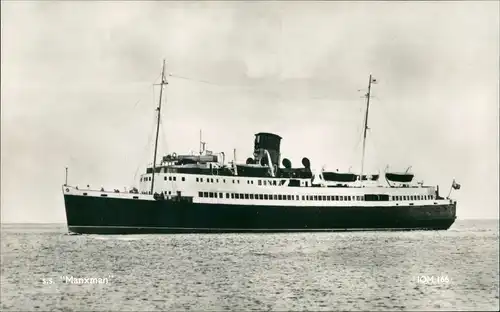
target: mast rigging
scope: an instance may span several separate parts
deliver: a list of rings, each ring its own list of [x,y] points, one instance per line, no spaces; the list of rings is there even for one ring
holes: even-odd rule
[[[159,101],[157,109],[157,122],[156,135],[154,153],[153,160],[152,173],[151,194],[153,194],[154,187],[154,183],[156,167],[156,161],[158,144],[159,130],[160,125],[161,109],[163,90],[163,86],[168,84],[165,77],[165,60],[164,58],[161,76],[160,90]]]
[[[370,99],[371,91],[371,87],[372,83],[377,83],[376,79],[373,79],[371,73],[369,77],[368,91],[366,95],[367,100],[364,126],[363,137],[362,157],[361,162],[361,172],[359,178],[361,183],[363,181],[364,161],[365,154],[366,140],[367,133],[368,127],[368,118]]]

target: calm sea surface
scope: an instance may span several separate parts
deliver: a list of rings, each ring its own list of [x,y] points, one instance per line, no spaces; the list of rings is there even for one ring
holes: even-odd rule
[[[457,221],[450,230],[437,232],[366,232],[298,234],[233,234],[113,236],[67,235],[65,225],[1,225],[1,311],[114,311],[189,310],[193,311],[304,310],[326,311],[339,310],[499,310],[499,235],[498,220],[483,221]]]

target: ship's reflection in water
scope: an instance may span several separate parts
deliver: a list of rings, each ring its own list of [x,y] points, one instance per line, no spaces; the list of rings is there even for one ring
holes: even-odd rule
[[[7,226],[2,228],[2,310],[139,310],[321,310],[454,310],[459,309],[498,310],[499,275],[498,262],[498,221],[459,221],[449,231],[309,233],[290,234],[241,234],[93,236],[89,235],[64,236],[64,227]],[[87,278],[110,278],[106,284],[73,283],[61,282],[60,275],[81,281]],[[50,278],[54,283],[43,283]]]

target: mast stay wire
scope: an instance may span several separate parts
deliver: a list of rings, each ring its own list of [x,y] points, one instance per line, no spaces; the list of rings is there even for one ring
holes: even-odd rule
[[[170,73],[169,77],[177,78],[185,80],[204,84],[209,85],[220,87],[223,87],[237,89],[247,92],[257,93],[262,95],[264,94],[268,96],[272,96],[273,98],[277,98],[280,102],[282,99],[280,98],[282,98],[281,94],[275,92],[263,90],[258,90],[260,89],[256,86],[249,86],[229,84],[223,84],[209,81],[205,80],[191,78]]]
[[[152,137],[155,129],[156,123],[156,114],[152,114],[153,116],[152,115],[153,122],[149,123],[151,124],[151,129],[149,132],[148,138],[145,145],[142,150],[142,155],[139,157],[142,159],[146,159],[146,155],[149,151],[150,146],[152,143]],[[161,74],[159,74],[150,87],[152,91],[153,100],[153,104],[155,101],[155,93],[154,86],[158,79],[160,78]],[[139,170],[142,165],[141,164],[142,161],[140,161],[136,169],[134,176],[134,181],[136,181],[137,175]],[[138,100],[134,105],[133,109],[135,109],[141,100]],[[156,108],[154,111],[156,112]]]
[[[357,151],[360,144],[363,138],[363,136],[362,125],[358,125],[357,129],[356,130],[356,135],[358,139],[357,139],[356,143],[353,147],[351,151],[351,158],[355,158],[356,157],[358,153]],[[364,116],[363,119],[364,121]]]
[[[222,87],[233,87],[245,89],[254,89],[257,87],[253,86],[246,86],[230,85],[226,85],[208,81],[206,80],[195,79],[170,73],[169,76],[170,77],[178,78],[190,81],[217,86]],[[315,100],[321,100],[328,99],[328,97],[322,96],[321,97],[318,96],[308,97]],[[340,101],[338,102],[356,101],[358,101],[354,99],[350,100],[348,100]],[[357,134],[360,130],[360,126],[359,125],[356,130]],[[281,95],[277,94],[276,95],[276,96],[281,98]],[[269,92],[261,92],[264,93],[269,94]],[[362,92],[362,89],[357,90]],[[360,108],[361,112],[362,108]],[[358,141],[357,146],[359,143]]]
[[[357,158],[358,154],[358,148],[363,139],[365,121],[366,119],[365,110],[361,107],[359,107],[358,112],[363,115],[362,116],[362,123],[359,123],[357,127],[356,128],[356,136],[358,139],[353,147],[351,151],[351,158]],[[363,89],[358,89],[357,92],[366,91]],[[361,98],[366,98],[366,96],[361,96]]]
[[[196,82],[219,87],[225,87],[236,88],[247,91],[250,91],[262,94],[270,95],[279,99],[282,100],[282,94],[279,92],[275,92],[267,90],[262,90],[257,86],[250,86],[230,84],[223,84],[200,79],[196,79],[171,73],[167,74],[170,77],[182,79],[184,80]],[[308,96],[307,98],[311,100],[315,100],[322,101],[332,99],[328,96]],[[344,102],[357,101],[357,99],[348,99],[337,102]]]
[[[171,77],[182,79],[190,81],[192,81],[207,84],[212,85],[224,87],[225,86],[231,86],[229,85],[224,85],[216,83],[203,80],[190,78],[182,76],[172,74],[171,72],[168,76]]]
[[[391,115],[386,109],[386,108],[383,102],[379,98],[375,98],[379,104],[383,104],[377,107],[381,107],[384,114],[380,114],[384,117],[385,123],[386,124],[388,124],[392,131],[388,131],[389,133],[394,134],[393,137],[397,142],[396,146],[398,150],[398,151],[404,159],[407,159],[408,154],[404,148],[400,148],[405,145],[404,142],[399,134],[399,131],[396,130],[399,128],[395,123],[397,122],[393,119],[395,118],[390,118]]]
[[[144,92],[144,93],[140,98],[139,100],[135,102],[132,108],[132,110],[135,110],[139,103],[141,103],[143,99],[146,94],[146,92]],[[154,88],[154,85],[157,81],[159,77],[160,79],[161,73],[160,76],[159,74],[155,80],[154,80],[152,85]],[[148,85],[148,89],[152,86],[150,85],[149,87]]]
[[[151,129],[149,133],[148,138],[145,145],[142,150],[143,151],[141,157],[139,158],[144,159],[147,157],[144,155],[148,154],[150,147],[153,135],[155,130],[155,126],[156,116],[153,115],[153,121],[151,124]],[[142,165],[140,163],[142,162],[139,162],[139,164],[136,169],[134,176],[134,181],[135,181],[139,170]]]
[[[372,139],[369,144],[373,147],[375,159],[377,163],[382,164],[380,156],[381,154],[377,148],[377,145],[381,146],[377,142],[379,141],[375,140],[375,136],[372,131],[371,128],[368,128],[368,133]]]
[[[167,136],[165,132],[166,132],[166,127],[164,127],[163,120],[164,122],[163,116],[160,116],[160,125],[161,129],[160,134],[162,138],[162,142],[164,145],[163,150],[164,148],[164,152],[168,151],[168,147]]]
[[[381,164],[383,164],[381,160],[381,154],[377,146],[381,146],[376,138],[376,136],[370,127],[367,127],[367,137],[369,134],[370,138],[368,145],[369,144],[373,149],[374,153],[374,157],[376,161],[376,163]],[[376,101],[380,104],[381,102],[378,97],[379,96],[371,96],[370,98],[373,100],[378,100]],[[365,115],[364,121],[365,122],[366,117]],[[382,105],[380,105],[376,107],[380,107]]]
[[[160,127],[162,127],[162,131],[161,129],[160,133],[162,137],[162,141],[164,145],[164,152],[169,150],[167,145],[168,143],[167,141],[167,137],[165,131],[165,127],[163,127],[163,118],[160,118]]]
[[[255,91],[259,93],[270,95],[281,99],[281,94],[275,94],[271,92],[267,91],[258,90],[258,87],[254,86],[231,85],[218,83],[210,81],[200,79],[196,79],[192,78],[171,73],[169,73],[168,76],[171,77],[185,80],[199,83],[221,87],[226,87],[239,88],[245,90],[250,90]],[[356,131],[358,138],[356,143],[353,148],[352,154],[354,154],[360,143],[362,139],[363,133],[362,128],[359,124]],[[320,97],[316,96],[312,96],[307,97],[312,100],[328,100],[328,96],[322,96]],[[357,101],[356,99],[340,101],[339,102]],[[160,119],[160,124],[163,125],[163,118]],[[363,123],[366,118],[367,117],[363,116]],[[363,91],[361,88],[357,91]],[[166,129],[162,128],[163,132]],[[361,112],[363,110],[360,108]],[[164,135],[163,138],[165,140]],[[163,135],[165,134],[162,132]]]

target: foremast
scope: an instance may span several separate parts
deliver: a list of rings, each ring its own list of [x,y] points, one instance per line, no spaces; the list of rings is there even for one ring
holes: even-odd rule
[[[161,108],[163,92],[163,86],[168,84],[165,77],[165,60],[163,60],[163,64],[161,76],[160,90],[158,106],[156,110],[157,110],[157,121],[156,134],[154,152],[152,169],[151,194],[153,194],[155,177],[156,162],[158,143],[159,132],[161,113]]]

